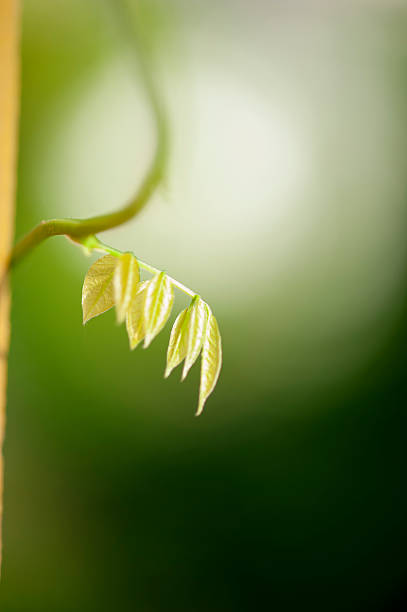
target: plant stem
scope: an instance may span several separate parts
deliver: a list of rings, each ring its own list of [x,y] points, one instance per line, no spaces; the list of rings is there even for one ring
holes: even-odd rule
[[[117,257],[123,255],[122,251],[113,248],[99,240],[96,236],[90,236],[77,242],[87,249],[110,254]],[[172,277],[168,275],[167,276],[172,284],[184,293],[192,298],[198,295],[198,294]],[[135,255],[140,268],[154,275],[162,271],[141,260]]]
[[[14,226],[15,167],[16,163],[19,89],[19,60],[18,45],[20,16],[19,11],[19,2],[15,0],[0,0],[0,270],[6,265],[8,253],[12,243]],[[10,294],[8,284],[8,280],[5,276],[0,282],[0,564],[1,562],[1,527],[3,500],[3,458],[1,453],[5,430],[6,392],[8,356],[10,332],[9,312],[10,308]]]
[[[128,44],[137,55],[141,70],[143,80],[154,117],[157,143],[155,152],[149,169],[140,187],[132,199],[119,210],[86,219],[52,219],[41,222],[27,234],[15,245],[8,258],[6,265],[6,272],[29,252],[49,237],[60,235],[65,235],[73,240],[82,238],[120,226],[135,217],[146,204],[164,176],[168,157],[168,134],[166,118],[162,103],[153,79],[151,68],[140,40],[140,31],[136,37],[131,30],[131,16],[127,14],[127,10],[124,1],[115,0],[112,4],[116,13],[117,20]]]

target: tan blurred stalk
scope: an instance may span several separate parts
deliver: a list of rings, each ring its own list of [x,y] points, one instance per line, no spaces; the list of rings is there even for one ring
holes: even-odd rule
[[[19,93],[18,80],[19,67],[18,54],[19,11],[18,0],[0,0],[0,270],[3,270],[6,258],[12,244],[14,225],[15,172],[17,145],[18,94]],[[1,283],[0,294],[0,444],[3,444],[5,425],[6,391],[7,377],[7,360],[9,344],[10,327],[9,320],[10,298],[8,282]],[[1,529],[3,503],[3,458],[0,452],[0,568],[2,544]]]

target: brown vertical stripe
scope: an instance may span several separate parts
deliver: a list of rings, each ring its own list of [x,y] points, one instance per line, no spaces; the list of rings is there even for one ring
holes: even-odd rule
[[[14,220],[15,168],[17,145],[18,96],[19,92],[18,79],[19,68],[18,53],[19,13],[18,0],[0,0],[0,277],[3,277],[3,271],[7,255],[11,247],[13,238]],[[0,290],[0,443],[2,447],[4,437],[5,425],[6,390],[7,378],[7,358],[10,332],[9,317],[10,297],[8,283],[2,283]],[[0,452],[0,530],[1,528],[3,501],[3,458]],[[1,562],[1,530],[0,532],[0,564]]]

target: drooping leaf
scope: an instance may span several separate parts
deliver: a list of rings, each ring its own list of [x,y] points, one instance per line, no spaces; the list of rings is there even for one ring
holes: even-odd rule
[[[126,324],[131,350],[135,349],[139,343],[143,340],[145,335],[144,314],[144,303],[148,281],[146,281],[138,284],[136,294],[131,303],[126,315]]]
[[[113,278],[115,305],[116,304],[117,319],[119,323],[124,321],[130,304],[136,293],[138,284],[140,279],[139,267],[136,258],[130,253],[125,253],[119,258]]]
[[[188,345],[188,321],[190,312],[189,308],[185,308],[177,317],[172,328],[167,354],[167,364],[164,376],[166,378],[170,375],[173,369],[179,365],[186,356]]]
[[[113,307],[115,302],[114,297],[113,278],[118,261],[117,257],[110,255],[105,255],[96,261],[89,269],[85,277],[82,292],[83,324],[92,318],[103,313]]]
[[[197,416],[201,414],[205,403],[208,397],[212,392],[218,379],[221,367],[222,357],[221,338],[217,322],[211,311],[209,311],[204,342],[203,341],[202,354],[201,373],[199,399],[198,409],[196,414]]]
[[[189,370],[195,362],[198,357],[202,347],[204,339],[208,316],[208,310],[204,301],[198,297],[190,304],[190,313],[188,323],[188,330],[187,351],[181,379],[184,380]]]
[[[144,313],[145,331],[144,348],[148,347],[156,335],[161,331],[169,317],[173,303],[174,295],[172,284],[168,276],[162,272],[151,279],[148,283],[144,304]]]

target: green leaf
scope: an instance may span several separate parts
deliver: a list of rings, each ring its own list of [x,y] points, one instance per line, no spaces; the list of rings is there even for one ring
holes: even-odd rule
[[[189,308],[185,308],[177,317],[172,328],[167,354],[167,364],[164,376],[166,378],[171,374],[172,370],[180,364],[187,354],[188,342],[188,321],[190,312]]]
[[[145,336],[144,313],[144,303],[146,294],[146,290],[149,283],[150,282],[147,281],[139,283],[136,294],[127,311],[126,318],[126,326],[131,350],[135,349]]]
[[[83,321],[84,324],[92,318],[103,313],[113,307],[115,302],[114,295],[113,278],[118,261],[117,257],[110,255],[105,255],[96,261],[89,269],[85,277],[82,292],[82,299]]]
[[[156,335],[161,331],[169,317],[172,307],[174,298],[174,294],[172,284],[168,277],[162,272],[151,279],[146,290],[146,294],[144,302],[144,313],[145,331],[144,348],[148,347]]]
[[[207,306],[203,300],[197,297],[192,302],[189,308],[190,312],[188,323],[188,330],[187,351],[181,380],[184,380],[187,375],[189,370],[195,362],[199,355],[203,344],[208,317],[208,311]]]
[[[125,253],[119,258],[114,275],[113,279],[115,303],[116,305],[117,319],[119,323],[124,321],[130,304],[136,293],[138,284],[140,279],[140,275],[138,263],[135,257],[130,253]]]
[[[202,351],[201,375],[198,410],[196,414],[197,416],[201,414],[205,403],[207,399],[212,392],[218,380],[222,362],[222,357],[221,338],[217,322],[211,311],[209,311],[205,336]]]

